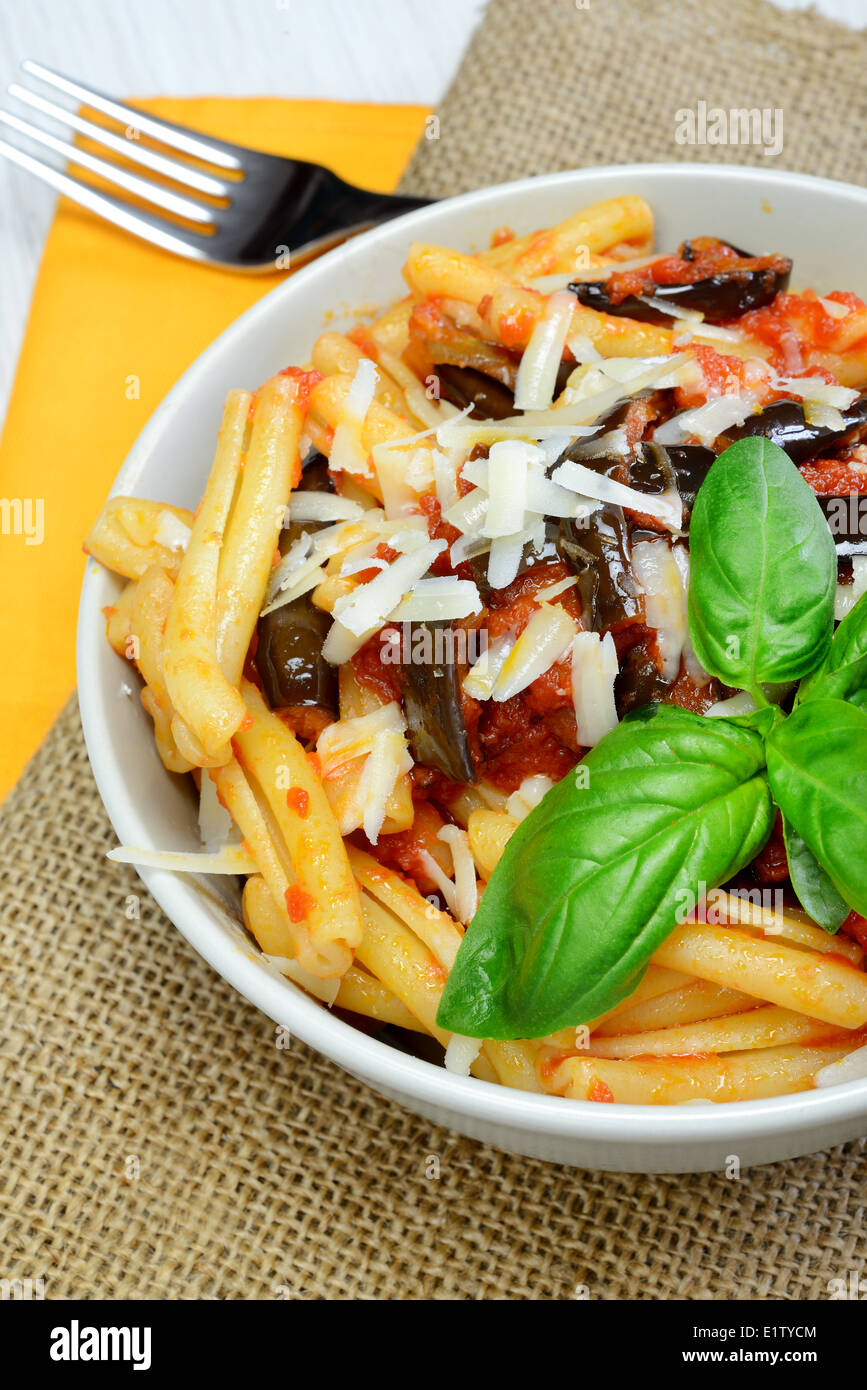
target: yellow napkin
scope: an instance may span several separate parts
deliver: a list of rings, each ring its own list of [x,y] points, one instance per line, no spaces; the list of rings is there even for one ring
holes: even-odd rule
[[[0,449],[0,497],[24,502],[23,520],[37,520],[42,499],[45,539],[35,545],[16,532],[15,513],[3,511],[0,562],[0,797],[6,794],[73,689],[76,611],[84,561],[80,545],[131,445],[162,398],[184,370],[227,325],[284,277],[280,274],[250,277],[197,266],[153,249],[61,199],[45,248]],[[348,180],[381,191],[393,190],[423,128],[427,108],[270,99],[160,99],[137,103],[160,116],[251,147],[323,163]]]

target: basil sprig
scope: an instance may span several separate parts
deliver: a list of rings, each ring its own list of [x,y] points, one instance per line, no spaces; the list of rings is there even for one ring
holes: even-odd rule
[[[678,708],[657,706],[642,720],[629,719],[599,743],[582,764],[589,784],[579,790],[572,772],[546,795],[544,814],[533,813],[518,827],[489,883],[448,982],[438,1017],[442,1026],[477,1036],[505,1039],[542,1035],[592,1018],[634,990],[652,952],[670,932],[700,880],[716,888],[751,860],[764,844],[775,815],[765,779],[763,740],[754,732],[713,719],[704,720]]]
[[[767,742],[767,765],[771,791],[798,835],[802,838],[842,898],[863,915],[867,915],[867,714],[855,706],[838,699],[818,699],[806,701],[772,733]]]
[[[802,905],[816,923],[831,932],[835,932],[850,913],[849,905],[836,889],[831,879],[807,845],[788,820],[784,816],[783,823],[784,839],[792,887]]]
[[[815,669],[824,657],[831,640],[836,571],[836,552],[831,532],[811,490],[780,447],[765,439],[748,438],[736,443],[715,461],[697,495],[690,531],[691,578],[689,596],[689,621],[692,644],[704,668],[727,684],[750,692],[760,705],[762,684],[796,681]]]
[[[744,439],[718,457],[699,491],[691,522],[690,637],[703,665],[725,682],[751,692],[759,709],[750,716],[708,719],[673,706],[648,705],[615,728],[555,787],[517,828],[486,888],[444,990],[437,1022],[450,1031],[494,1039],[533,1038],[588,1021],[626,997],[637,986],[654,950],[700,897],[731,878],[757,855],[782,810],[792,883],[806,909],[828,930],[836,930],[851,908],[867,914],[867,595],[857,604],[832,641],[836,556],[827,523],[812,493],[782,449],[764,439]],[[765,685],[803,679],[790,717],[770,703]]]

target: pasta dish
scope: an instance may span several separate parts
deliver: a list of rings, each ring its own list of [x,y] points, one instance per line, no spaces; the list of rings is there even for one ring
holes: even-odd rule
[[[205,491],[195,512],[163,502],[113,495],[88,534],[86,552],[127,581],[105,616],[111,647],[137,669],[162,764],[196,784],[202,851],[122,846],[110,857],[136,865],[243,878],[243,921],[270,968],[367,1033],[465,1076],[580,1101],[664,1104],[736,1101],[789,1093],[867,1076],[867,524],[859,496],[867,468],[867,304],[844,289],[791,289],[792,262],[782,253],[747,251],[710,234],[655,251],[652,211],[641,197],[622,195],[526,236],[501,227],[481,252],[410,244],[403,299],[345,332],[323,331],[306,362],[286,366],[257,390],[229,392]]]

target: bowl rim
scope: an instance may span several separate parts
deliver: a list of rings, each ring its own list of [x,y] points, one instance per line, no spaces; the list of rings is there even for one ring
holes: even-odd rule
[[[271,1019],[349,1073],[385,1093],[399,1091],[404,1104],[416,1100],[453,1116],[521,1133],[586,1142],[640,1144],[646,1148],[766,1139],[867,1117],[867,1078],[769,1099],[686,1106],[603,1104],[526,1092],[448,1072],[444,1068],[407,1055],[367,1035],[332,1014],[286,979],[278,979],[254,953],[228,941],[208,915],[200,889],[190,876],[139,867],[137,873],[167,916],[192,946],[230,985]],[[637,176],[759,185],[771,197],[775,188],[846,196],[867,206],[867,188],[790,171],[729,164],[655,163],[595,166],[520,179],[468,192],[401,216],[339,246],[294,273],[231,323],[189,366],[153,412],[118,473],[109,495],[134,490],[155,445],[171,430],[173,417],[221,353],[267,318],[302,288],[327,278],[336,265],[363,259],[399,235],[408,241],[437,211],[494,205],[505,194],[554,189],[593,180],[628,182]],[[95,591],[103,572],[98,564],[88,558],[81,593],[77,634],[77,658],[81,720],[94,778],[113,827],[122,844],[146,842],[132,786],[124,776],[122,750],[109,745],[100,711],[109,696],[98,680],[98,651],[105,644],[104,626]]]

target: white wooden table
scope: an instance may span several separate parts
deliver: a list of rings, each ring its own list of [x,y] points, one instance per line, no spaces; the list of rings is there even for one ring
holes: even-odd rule
[[[435,105],[446,90],[484,6],[484,0],[1,0],[0,5],[0,90],[16,79],[18,62],[28,56],[114,95],[273,95]],[[52,217],[55,195],[32,178],[0,161],[0,422],[4,413],[44,239]],[[855,26],[867,25],[867,0],[817,0],[818,9]],[[806,8],[810,0],[775,0],[782,8]]]

